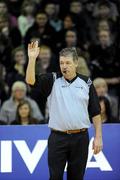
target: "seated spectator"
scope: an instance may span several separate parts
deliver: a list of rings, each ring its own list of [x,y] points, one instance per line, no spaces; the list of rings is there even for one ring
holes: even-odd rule
[[[63,20],[63,25],[62,29],[58,32],[56,36],[57,40],[57,45],[56,43],[57,48],[61,48],[61,46],[65,38],[65,35],[68,30],[70,30],[75,29],[75,25],[73,21],[72,16],[68,14],[68,15],[65,16]]]
[[[87,65],[85,58],[81,56],[78,56],[78,60],[77,73],[87,76],[90,76],[90,71]]]
[[[0,108],[1,106],[6,99],[8,99],[9,93],[9,87],[7,83],[6,82],[6,71],[5,67],[1,64],[0,65]]]
[[[62,21],[63,20],[59,19],[58,14],[59,16],[59,4],[56,4],[52,2],[48,2],[45,7],[45,11],[47,15],[49,20],[49,24],[53,27],[56,32],[59,32],[62,28]]]
[[[74,0],[70,2],[70,7],[69,12],[73,19],[73,21],[76,26],[78,33],[79,31],[78,35],[78,39],[83,45],[84,47],[87,41],[87,35],[88,37],[87,32],[87,25],[86,16],[84,11],[82,2],[78,0]]]
[[[116,20],[119,14],[118,13],[117,7],[116,7],[115,3],[112,2],[108,0],[103,0],[96,2],[96,3],[94,7],[93,15],[96,17],[101,18],[109,19],[113,21],[117,21]]]
[[[37,119],[33,118],[32,113],[32,109],[30,103],[26,100],[22,100],[24,101],[21,101],[17,107],[16,114],[16,120],[11,123],[13,125],[25,125],[34,124],[38,124],[39,122]]]
[[[8,16],[11,27],[13,27],[17,26],[17,18],[8,12],[9,11],[7,6],[7,2],[6,4],[5,0],[0,0],[0,14],[7,15]]]
[[[55,33],[56,35],[54,28],[50,26],[49,21],[48,23],[48,18],[45,12],[37,12],[36,16],[35,17],[35,22],[28,30],[24,39],[25,45],[26,48],[27,46],[30,41],[30,39],[31,39],[36,36],[38,37],[39,35],[42,44],[48,45],[49,46],[53,48],[54,46],[55,48]]]
[[[99,99],[99,101],[101,109],[101,117],[102,123],[118,123],[119,121],[112,117],[111,113],[111,109],[113,108],[111,108],[109,100],[105,97],[104,96],[100,96]]]
[[[34,19],[35,7],[35,3],[32,2],[34,1],[29,0],[31,1],[28,1],[24,0],[21,8],[21,14],[18,18],[18,27],[21,33],[22,37],[23,37],[25,36],[28,29],[33,25],[35,18]]]
[[[40,48],[40,52],[36,65],[36,74],[51,72],[56,72],[58,68],[57,67],[58,65],[55,57],[50,48],[51,47],[49,47],[45,45],[41,45]]]
[[[109,94],[108,91],[108,86],[105,80],[106,79],[101,78],[97,78],[95,79],[94,79],[93,83],[95,87],[98,97],[103,96],[107,98],[109,100],[111,108],[112,117],[116,119],[118,119],[118,109],[119,107],[118,102],[118,98],[115,96]]]
[[[0,14],[0,18],[2,22],[0,29],[0,34],[2,34],[7,43],[5,44],[9,43],[12,48],[16,48],[16,47],[21,45],[22,41],[21,34],[18,28],[16,27],[12,27],[9,21],[9,15],[5,14]]]
[[[108,84],[111,89],[120,84],[120,74],[119,72],[120,68],[120,64],[117,50],[115,42],[112,40],[112,36],[110,32],[105,30],[101,30],[98,35],[99,44],[91,45],[89,49],[91,64],[92,77],[93,79],[97,77],[101,76],[106,79],[106,80]]]
[[[20,47],[15,48],[12,52],[12,56],[13,60],[12,58],[13,63],[13,67],[11,67],[11,71],[7,74],[7,82],[10,87],[11,87],[14,82],[17,81],[25,81],[25,73],[26,57],[25,50],[24,48],[20,46]]]
[[[16,113],[17,107],[22,100],[26,100],[29,101],[30,104],[33,112],[33,116],[34,118],[40,120],[38,121],[43,120],[43,117],[40,111],[36,102],[30,98],[26,96],[27,88],[25,83],[20,81],[16,81],[13,85],[12,87],[12,91],[11,96],[9,99],[4,102],[1,108],[0,115],[0,121],[1,121],[7,124],[11,124],[15,119],[16,117]]]

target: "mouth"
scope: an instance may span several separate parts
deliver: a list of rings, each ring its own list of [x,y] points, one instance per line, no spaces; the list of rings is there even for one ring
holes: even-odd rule
[[[67,70],[63,70],[63,74],[66,74],[67,72]]]

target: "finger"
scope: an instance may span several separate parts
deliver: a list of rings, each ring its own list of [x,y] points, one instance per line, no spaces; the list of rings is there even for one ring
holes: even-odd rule
[[[35,46],[37,49],[38,45],[38,41],[35,42]]]
[[[34,42],[31,43],[31,48],[34,48]]]
[[[28,45],[28,49],[31,49],[32,47],[30,42]]]
[[[96,146],[94,149],[94,154],[97,154],[101,151],[101,147],[100,146]]]

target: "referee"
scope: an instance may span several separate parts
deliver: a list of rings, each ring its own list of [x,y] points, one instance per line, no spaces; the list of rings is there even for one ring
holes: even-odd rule
[[[29,60],[26,73],[26,82],[34,87],[39,88],[44,97],[47,97],[49,109],[49,122],[48,126],[50,127],[51,131],[48,141],[48,161],[50,177],[50,180],[62,180],[65,166],[67,161],[67,180],[83,180],[84,175],[87,161],[89,140],[88,129],[91,126],[90,119],[92,119],[95,129],[95,136],[93,144],[94,155],[100,152],[102,148],[102,132],[101,127],[100,108],[96,92],[91,80],[87,77],[76,73],[76,69],[78,64],[78,58],[77,53],[75,48],[66,48],[62,50],[59,55],[59,59],[61,74],[56,73],[40,74],[39,76],[35,76],[35,67],[36,59],[39,53],[38,41],[28,44],[28,54]]]

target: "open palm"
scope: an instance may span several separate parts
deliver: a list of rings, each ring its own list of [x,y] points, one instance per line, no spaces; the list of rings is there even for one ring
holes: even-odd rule
[[[34,59],[36,59],[37,58],[39,54],[39,50],[38,41],[34,41],[36,42],[30,42],[32,43],[28,44],[28,57]]]

